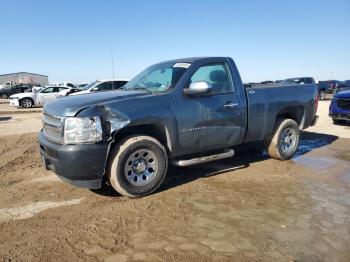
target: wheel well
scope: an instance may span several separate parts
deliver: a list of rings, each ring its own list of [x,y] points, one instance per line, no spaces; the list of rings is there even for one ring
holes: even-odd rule
[[[156,139],[165,147],[167,151],[171,150],[171,146],[169,141],[168,141],[166,132],[165,128],[160,125],[156,124],[144,124],[146,125],[141,125],[128,127],[121,130],[115,133],[113,137],[114,137],[114,143],[116,143],[125,137],[133,135],[147,135],[152,137]]]
[[[285,118],[294,119],[292,120],[296,121],[299,126],[302,126],[304,119],[304,111],[303,107],[299,106],[297,107],[289,107],[282,110],[277,114],[276,120],[275,124],[276,124],[278,119]]]
[[[159,125],[155,124],[147,124],[143,125],[140,125],[123,128],[123,129],[113,134],[113,142],[110,143],[107,153],[105,168],[105,173],[106,175],[108,163],[110,160],[111,149],[121,140],[126,137],[133,135],[147,135],[152,137],[158,140],[165,148],[168,154],[171,149],[170,141],[168,140],[165,128]]]
[[[321,91],[325,92],[327,90],[323,88],[319,90],[318,93],[323,92]]]
[[[25,98],[21,98],[19,101],[20,106],[22,102],[24,99],[30,99],[32,102],[34,106],[34,100],[32,98],[28,97],[23,97]]]

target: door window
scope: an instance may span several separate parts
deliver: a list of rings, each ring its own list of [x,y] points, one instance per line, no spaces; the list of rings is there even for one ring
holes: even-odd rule
[[[55,92],[54,91],[54,87],[50,87],[45,89],[40,93],[46,93],[44,94],[49,93]]]
[[[212,88],[211,94],[218,94],[229,93],[233,92],[233,86],[227,65],[223,63],[217,63],[205,65],[199,68],[192,76],[190,80],[191,83],[202,81],[207,82]]]

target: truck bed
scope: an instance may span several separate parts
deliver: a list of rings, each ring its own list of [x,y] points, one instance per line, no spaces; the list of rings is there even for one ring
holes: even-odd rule
[[[311,125],[315,111],[315,99],[317,96],[317,86],[309,84],[311,85],[294,85],[253,87],[247,88],[245,89],[247,100],[248,109],[247,118],[248,126],[246,132],[245,142],[259,140],[263,140],[272,136],[274,129],[277,116],[283,117],[286,114],[294,119],[296,119],[301,129],[303,129]]]

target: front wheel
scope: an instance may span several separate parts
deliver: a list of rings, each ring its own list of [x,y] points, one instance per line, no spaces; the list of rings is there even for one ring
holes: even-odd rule
[[[115,146],[111,154],[108,171],[109,181],[112,187],[119,193],[125,196],[133,198],[139,197],[150,194],[156,190],[163,182],[167,172],[168,161],[167,157],[167,153],[163,145],[153,137],[140,135],[141,136],[132,136],[125,139]]]
[[[271,157],[280,160],[287,160],[291,158],[295,153],[298,147],[300,138],[300,133],[298,125],[294,120],[290,119],[281,119],[277,121],[275,133],[268,147],[268,152]]]
[[[33,101],[29,98],[24,98],[21,102],[21,106],[24,108],[31,108],[33,105]]]

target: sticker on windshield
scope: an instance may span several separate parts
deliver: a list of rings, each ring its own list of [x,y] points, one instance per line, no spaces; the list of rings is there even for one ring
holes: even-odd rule
[[[177,68],[175,67],[180,68],[187,68],[192,64],[188,63],[177,63],[172,67]]]

